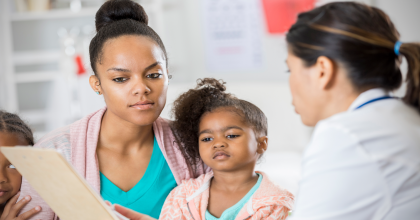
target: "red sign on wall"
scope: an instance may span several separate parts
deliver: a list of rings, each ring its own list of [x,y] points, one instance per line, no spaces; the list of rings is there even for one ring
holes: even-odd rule
[[[316,0],[262,0],[265,16],[266,21],[269,33],[283,33],[287,32],[292,25],[296,22],[297,16],[299,13],[313,9],[315,4]]]

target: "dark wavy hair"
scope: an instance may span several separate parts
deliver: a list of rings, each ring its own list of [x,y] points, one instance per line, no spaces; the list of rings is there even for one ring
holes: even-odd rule
[[[201,161],[199,153],[199,139],[198,141],[199,126],[201,118],[205,113],[210,112],[222,107],[226,107],[242,116],[245,123],[252,127],[257,137],[266,136],[268,128],[267,119],[264,113],[255,105],[247,101],[236,98],[234,95],[226,92],[225,82],[211,78],[206,78],[197,80],[197,86],[182,94],[173,104],[172,113],[174,120],[171,125],[181,150],[184,156],[190,163],[193,167],[197,167]]]
[[[18,137],[22,138],[26,141],[28,145],[34,145],[34,139],[33,134],[30,128],[18,115],[3,111],[0,110],[0,132],[8,133],[17,135]]]
[[[371,88],[382,88],[389,91],[399,88],[403,79],[400,68],[401,59],[404,55],[408,62],[407,85],[407,92],[403,100],[420,111],[420,43],[403,43],[396,55],[394,51],[395,44],[399,41],[400,35],[389,17],[381,9],[354,2],[333,2],[309,11],[299,14],[297,22],[291,27],[286,37],[289,47],[294,55],[302,59],[308,67],[314,65],[320,56],[325,56],[344,66],[355,89],[362,92]]]
[[[96,64],[101,62],[102,50],[104,45],[108,40],[120,37],[120,36],[129,35],[145,36],[154,41],[160,47],[164,54],[166,63],[168,65],[167,53],[164,44],[159,36],[152,28],[148,26],[148,17],[142,6],[131,0],[109,0],[103,4],[97,12],[95,18],[96,34],[91,41],[89,47],[90,60],[92,69],[97,76],[96,68]]]

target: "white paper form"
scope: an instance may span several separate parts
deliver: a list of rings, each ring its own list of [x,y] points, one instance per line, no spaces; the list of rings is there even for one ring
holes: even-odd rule
[[[204,29],[206,57],[207,66],[210,71],[235,71],[254,70],[262,68],[262,23],[260,7],[258,0],[202,0],[202,10],[204,18]]]

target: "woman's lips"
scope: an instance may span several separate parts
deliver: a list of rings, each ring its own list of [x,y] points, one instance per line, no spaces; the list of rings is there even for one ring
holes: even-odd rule
[[[147,100],[145,101],[141,101],[136,103],[132,105],[130,105],[130,107],[140,110],[146,110],[152,108],[154,105],[155,104],[151,101]]]
[[[153,104],[142,104],[140,105],[134,105],[130,106],[130,107],[140,110],[145,110],[149,109],[153,107]]]
[[[231,156],[226,153],[221,151],[218,151],[220,152],[216,152],[213,156],[213,159],[217,160],[221,160],[226,159],[230,157]]]

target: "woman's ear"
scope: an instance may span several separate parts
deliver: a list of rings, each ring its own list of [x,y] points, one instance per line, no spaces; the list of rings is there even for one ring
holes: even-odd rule
[[[261,155],[262,154],[267,150],[268,146],[268,138],[267,136],[263,136],[257,139],[258,144],[257,153]]]
[[[89,83],[91,87],[94,91],[96,93],[99,95],[103,94],[102,93],[101,87],[99,79],[96,75],[91,75],[89,79]]]
[[[331,87],[333,83],[336,76],[336,71],[335,66],[333,61],[327,57],[323,56],[319,56],[315,65],[316,66],[315,70],[319,73],[317,74],[312,74],[315,78],[317,85],[319,89],[325,90]]]

